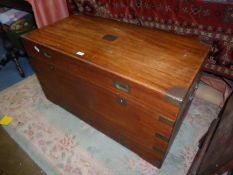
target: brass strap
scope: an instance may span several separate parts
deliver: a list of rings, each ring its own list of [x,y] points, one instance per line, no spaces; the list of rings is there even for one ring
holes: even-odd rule
[[[180,87],[173,87],[169,89],[168,89],[165,95],[165,99],[167,102],[177,106],[180,107],[182,104],[186,94],[187,94],[188,90],[184,88]]]
[[[154,145],[153,150],[163,155],[166,153],[160,148],[156,146],[155,147]]]
[[[173,122],[170,120],[162,116],[159,116],[159,121],[166,124],[167,125],[173,127],[174,126],[174,122]]]
[[[157,133],[156,132],[155,137],[163,141],[168,142],[169,142],[169,138],[168,138],[164,136],[159,133]]]

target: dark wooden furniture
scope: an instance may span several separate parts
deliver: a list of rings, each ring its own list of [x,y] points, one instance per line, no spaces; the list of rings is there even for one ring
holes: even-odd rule
[[[95,17],[73,16],[43,29],[32,32],[24,36],[24,44],[33,66],[36,72],[43,89],[48,99],[70,111],[88,123],[133,151],[146,160],[156,166],[160,167],[179,128],[190,101],[198,79],[198,74],[203,62],[209,51],[209,47],[199,42],[197,38],[179,36],[174,34],[164,32]]]
[[[233,93],[232,93],[224,106],[217,119],[213,121],[207,133],[202,141],[202,143],[193,163],[189,171],[188,175],[222,175],[224,172],[233,170]]]

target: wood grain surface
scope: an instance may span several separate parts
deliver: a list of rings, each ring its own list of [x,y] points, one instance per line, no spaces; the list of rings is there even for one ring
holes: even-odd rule
[[[108,71],[130,80],[136,82],[163,94],[172,87],[182,87],[188,89],[191,85],[194,79],[209,51],[209,47],[207,45],[203,44],[195,37],[180,36],[170,33],[136,26],[96,17],[77,16],[73,16],[41,30],[40,30],[27,34],[27,39],[35,41],[43,45],[51,47],[57,51],[67,54],[74,59],[80,59],[76,54],[76,52],[80,51],[85,53],[83,60]],[[119,37],[114,41],[110,42],[101,38],[108,34]]]
[[[24,36],[24,45],[47,98],[71,112],[94,127],[133,151],[146,160],[157,167],[161,166],[180,126],[190,103],[190,99],[197,83],[200,69],[204,60],[208,53],[209,47],[199,42],[197,38],[180,36],[173,34],[95,17],[77,16],[72,16],[60,22],[42,29],[34,31]],[[176,87],[184,89],[184,96],[181,97],[181,102],[178,106],[168,101],[167,96],[173,96],[167,92]],[[76,52],[83,52],[84,56],[77,55]],[[175,100],[179,94],[173,94]]]

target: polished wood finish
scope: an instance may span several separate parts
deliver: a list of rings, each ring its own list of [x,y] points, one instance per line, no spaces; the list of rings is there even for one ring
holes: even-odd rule
[[[62,21],[50,26],[30,33],[24,36],[24,44],[30,58],[32,64],[36,71],[43,89],[48,99],[70,111],[82,119],[136,153],[154,165],[160,167],[177,132],[190,102],[190,96],[192,96],[198,78],[198,74],[203,62],[209,51],[209,47],[199,42],[197,38],[180,36],[164,32],[95,17],[73,16]],[[84,52],[83,56],[75,54],[78,52]],[[179,92],[181,90],[182,96],[171,91]]]

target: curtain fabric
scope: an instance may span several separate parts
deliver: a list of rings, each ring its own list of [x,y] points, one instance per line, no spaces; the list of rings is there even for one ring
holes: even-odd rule
[[[69,16],[66,0],[27,0],[32,6],[36,22],[38,28],[41,28],[48,25],[52,24],[57,21]]]

